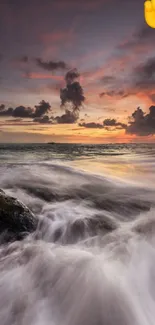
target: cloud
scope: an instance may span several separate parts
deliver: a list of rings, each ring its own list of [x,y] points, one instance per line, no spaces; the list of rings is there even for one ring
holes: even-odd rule
[[[3,59],[3,56],[0,52],[0,63]]]
[[[105,91],[99,94],[100,99],[101,98],[105,96],[112,97],[117,97],[115,96],[119,97],[124,98],[129,96],[130,94],[124,90],[118,90],[120,91],[114,90],[108,90],[110,91]]]
[[[40,105],[36,105],[34,109],[30,107],[19,106],[14,109],[12,108],[5,109],[5,106],[3,105],[0,106],[1,107],[0,112],[0,116],[9,116],[17,118],[37,118],[41,117],[47,113],[48,112],[49,112],[51,107],[49,103],[43,100],[38,104]]]
[[[20,59],[19,57],[19,62],[24,63],[28,63],[29,61],[29,57],[26,55],[22,56]]]
[[[16,107],[15,109],[11,108],[5,109],[5,106],[4,108],[0,110],[0,116],[7,116],[16,117],[27,118],[32,117],[33,112],[32,108],[21,106]]]
[[[16,117],[27,118],[31,118],[33,113],[32,107],[31,109],[30,107],[18,106],[20,107],[16,107],[12,112],[12,116]]]
[[[37,58],[36,61],[37,65],[41,68],[45,70],[51,71],[62,70],[66,70],[68,69],[68,65],[63,61],[50,61],[46,62],[39,58]]]
[[[116,82],[116,77],[108,75],[106,76],[104,76],[100,79],[101,83],[106,84],[114,84],[112,83]]]
[[[65,76],[65,80],[67,84],[68,86],[68,84],[72,84],[76,79],[80,77],[80,75],[77,70],[78,69],[74,69],[69,71],[68,71]]]
[[[84,123],[79,123],[79,126],[82,127],[96,129],[100,129],[104,128],[103,124],[92,122],[87,123],[83,122]]]
[[[126,41],[119,45],[119,49],[123,50],[132,50],[140,48],[145,48],[149,46],[153,46],[153,45],[155,41],[155,35],[154,30],[150,28],[150,27],[145,24],[143,25],[135,31],[130,40]]]
[[[105,119],[103,123],[104,127],[118,127],[124,129],[126,129],[127,125],[123,123],[115,121],[117,120],[115,119]]]
[[[3,110],[2,108],[0,111],[0,116],[13,116],[13,110],[14,112],[13,108],[11,108],[5,109],[5,105]]]
[[[118,128],[121,129],[126,129],[126,124],[119,122],[118,122],[114,119],[105,119],[101,125],[101,123],[91,122],[87,123],[83,122],[84,123],[79,123],[79,126],[82,127],[88,128],[101,129],[105,128],[106,130],[110,130],[112,126],[113,127],[116,129]]]
[[[44,115],[43,117],[38,117],[34,118],[34,120],[32,121],[42,124],[52,124],[52,122],[48,115]]]
[[[76,69],[75,69],[68,71],[65,77],[66,84],[66,88],[62,89],[60,89],[60,93],[61,105],[62,107],[66,105],[68,103],[70,103],[72,106],[73,111],[75,110],[79,110],[85,100],[84,93],[83,89],[78,81],[75,80],[80,76],[80,75]]]
[[[149,58],[145,63],[140,65],[136,68],[136,72],[139,73],[143,74],[144,75],[149,78],[151,78],[155,73],[155,58],[153,57],[154,58]]]
[[[110,76],[107,78],[105,76],[105,80],[109,81],[109,85],[108,83],[107,85],[111,87],[109,89],[105,89],[103,90],[105,91],[99,93],[99,97],[102,98],[106,97],[111,99],[115,98],[118,99],[122,99],[126,98],[130,96],[144,96],[149,99],[153,102],[155,102],[154,90],[155,88],[155,60],[154,56],[149,58],[145,59],[136,65],[134,62],[134,67],[130,70],[128,80],[124,80],[122,81],[122,85],[119,86],[119,80],[116,79],[116,82],[113,83],[113,79],[109,78]],[[104,87],[105,88],[106,82]]]
[[[133,74],[134,86],[141,89],[143,88],[144,90],[150,88],[154,88],[155,80],[155,58],[153,57],[154,58],[150,58],[143,63],[140,64],[134,69]]]
[[[66,108],[65,113],[60,116],[53,117],[49,117],[47,114],[51,111],[51,107],[49,103],[42,100],[40,103],[33,108],[29,107],[19,106],[15,108],[10,108],[6,109],[4,104],[0,105],[0,116],[7,116],[14,117],[14,120],[11,121],[15,123],[20,122],[23,126],[23,121],[18,119],[28,118],[32,120],[26,123],[30,124],[32,122],[42,124],[73,124],[77,121],[79,117],[79,113],[77,110],[73,111],[71,111],[67,109]]]
[[[14,109],[12,108],[5,109],[5,106],[4,108],[0,110],[0,116],[9,116],[13,117],[28,118],[32,118],[33,114],[33,109],[29,107],[19,106]]]
[[[45,114],[50,111],[51,107],[49,103],[44,101],[43,99],[39,104],[40,105],[36,105],[35,107],[35,111],[33,115],[35,117],[40,117],[44,115]]]
[[[155,41],[155,34],[153,29],[151,28],[146,24],[144,24],[135,34],[135,38],[140,41]]]
[[[155,133],[155,106],[151,106],[149,109],[149,113],[147,114],[146,115],[142,109],[138,107],[134,112],[130,118],[130,121],[126,131],[129,134],[133,134],[143,136],[154,135]]]
[[[5,107],[4,103],[3,105],[2,103],[0,106],[0,112],[3,111],[4,111]]]
[[[66,109],[65,112],[66,113],[61,116],[57,116],[55,119],[55,122],[59,124],[73,124],[78,120],[79,116],[78,112],[74,112],[73,110],[73,112]]]

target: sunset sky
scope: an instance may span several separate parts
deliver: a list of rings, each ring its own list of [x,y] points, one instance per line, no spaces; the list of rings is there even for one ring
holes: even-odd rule
[[[49,141],[62,142],[95,143],[120,142],[155,142],[155,89],[155,30],[147,26],[144,21],[144,1],[140,0],[57,0],[1,0],[0,6],[0,142],[45,142]],[[85,100],[78,118],[71,117],[64,108],[60,108],[60,89],[66,86],[64,78],[67,72],[75,67],[80,74],[79,80],[84,92]]]

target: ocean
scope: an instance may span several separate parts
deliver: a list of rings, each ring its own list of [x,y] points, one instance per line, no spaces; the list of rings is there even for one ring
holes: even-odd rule
[[[7,194],[17,198],[30,208],[39,220],[38,229],[22,241],[8,244],[0,247],[0,325],[154,325],[155,321],[155,144],[108,144],[104,145],[64,144],[0,144],[0,186]]]

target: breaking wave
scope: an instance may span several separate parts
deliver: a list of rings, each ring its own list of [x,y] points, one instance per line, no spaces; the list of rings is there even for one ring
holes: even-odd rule
[[[155,317],[155,203],[155,187],[149,182],[140,183],[101,174],[87,172],[68,165],[46,161],[38,163],[33,162],[2,164],[0,168],[0,187],[7,193],[23,201],[34,213],[39,219],[39,224],[36,231],[21,242],[16,242],[0,247],[0,324],[7,325],[52,325],[153,325]]]

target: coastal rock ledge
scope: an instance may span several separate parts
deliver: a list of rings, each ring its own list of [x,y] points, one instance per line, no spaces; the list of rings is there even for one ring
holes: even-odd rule
[[[8,242],[17,240],[21,240],[30,233],[34,232],[36,230],[38,221],[37,219],[29,209],[22,203],[16,199],[7,195],[4,191],[0,189],[0,243],[2,244]]]

